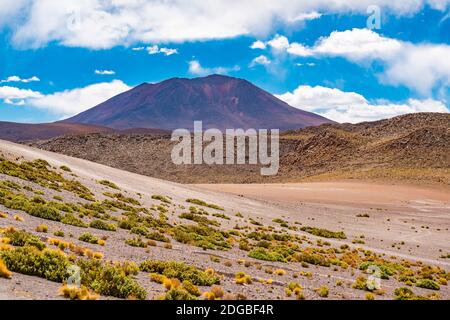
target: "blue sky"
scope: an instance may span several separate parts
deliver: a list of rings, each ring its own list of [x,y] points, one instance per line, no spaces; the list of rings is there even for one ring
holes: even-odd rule
[[[222,0],[208,2],[200,1],[177,1],[159,2],[139,0],[83,1],[31,0],[0,0],[0,121],[45,122],[58,120],[79,113],[117,94],[143,82],[156,82],[173,77],[194,77],[217,73],[244,78],[272,93],[295,107],[318,113],[340,122],[355,122],[375,120],[411,112],[448,112],[450,93],[450,0],[363,1],[324,1],[260,1],[248,0],[232,7]]]

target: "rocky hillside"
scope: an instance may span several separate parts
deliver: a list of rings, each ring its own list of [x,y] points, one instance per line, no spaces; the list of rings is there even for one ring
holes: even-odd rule
[[[170,159],[170,153],[173,145],[169,135],[141,134],[92,134],[54,138],[54,139],[34,142],[30,144],[39,148],[89,160],[146,175],[186,183],[233,183],[297,181],[302,179],[341,178],[397,179],[417,182],[450,183],[450,114],[424,113],[400,116],[392,119],[356,124],[327,124],[283,133],[280,142],[280,170],[278,176],[262,177],[258,165],[225,165],[221,166],[191,165],[175,166]]]

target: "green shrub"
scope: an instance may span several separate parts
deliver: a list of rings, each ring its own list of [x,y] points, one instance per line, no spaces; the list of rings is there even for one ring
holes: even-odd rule
[[[182,262],[168,261],[147,260],[140,264],[140,270],[151,273],[157,273],[165,276],[169,278],[175,278],[181,281],[189,280],[193,284],[203,286],[210,286],[214,284],[218,284],[220,282],[218,276],[209,274],[193,266],[190,266]]]
[[[213,204],[206,203],[205,201],[197,199],[192,199],[192,198],[190,199],[186,199],[186,202],[202,206],[212,208],[218,210],[224,211],[225,210],[221,207],[217,205]]]
[[[81,269],[81,278],[82,284],[86,285],[99,294],[127,299],[128,298],[145,299],[147,295],[146,291],[134,280],[131,277],[122,264],[108,262],[103,264],[97,260],[81,260],[77,262]]]
[[[64,216],[61,220],[62,223],[79,227],[86,228],[89,226],[81,220],[75,217],[71,214],[68,213],[64,215]]]
[[[416,284],[417,287],[419,287],[428,289],[433,290],[440,290],[440,286],[434,281],[430,279],[420,279]]]
[[[220,226],[220,223],[214,220],[211,220],[203,216],[197,215],[199,214],[195,214],[188,212],[190,213],[184,213],[180,214],[180,218],[194,221],[198,223],[206,224],[207,225]]]
[[[182,287],[176,287],[178,288],[173,288],[166,292],[161,298],[163,300],[184,300],[182,301],[191,300],[196,300],[196,296],[190,294],[187,290]]]
[[[329,267],[331,263],[330,262],[327,258],[318,254],[311,253],[305,252],[303,252],[299,254],[295,254],[294,257],[297,261],[301,262],[305,262],[310,264],[322,266],[327,267]]]
[[[397,300],[422,300],[423,298],[414,294],[414,292],[408,288],[404,287],[399,288],[395,289],[394,293],[396,301]]]
[[[302,227],[301,230],[308,233],[318,236],[322,237],[329,238],[346,239],[347,238],[344,232],[341,231],[337,232],[332,231],[324,229],[312,227]]]
[[[171,202],[170,197],[165,196],[161,195],[152,195],[151,198],[155,200],[158,200],[162,202],[170,204]]]
[[[147,244],[144,242],[143,242],[141,238],[130,238],[132,239],[128,239],[124,242],[128,245],[135,247],[143,247],[143,248],[147,247]]]
[[[101,220],[94,220],[88,225],[92,228],[109,231],[116,231],[116,226],[111,224],[109,224]]]
[[[147,239],[149,239],[162,242],[170,242],[170,240],[162,234],[158,232],[151,232],[146,235]]]
[[[79,238],[79,240],[85,242],[93,244],[97,244],[99,240],[99,239],[93,235],[89,233],[83,233]]]
[[[56,221],[61,221],[62,217],[60,213],[54,208],[48,205],[43,205],[39,204],[35,206],[34,206],[28,213],[33,216],[45,219]]]
[[[41,251],[35,247],[29,246],[21,247],[10,250],[0,251],[0,256],[10,271],[17,272],[22,274],[41,277],[51,281],[60,282],[64,281],[68,277],[67,268],[71,263],[62,251],[59,250],[45,249]]]
[[[99,184],[109,187],[113,189],[120,190],[120,188],[115,184],[114,183],[107,180],[102,180],[98,181]]]
[[[60,166],[60,169],[67,172],[71,172],[71,170],[68,166],[62,165],[64,166]]]
[[[40,250],[44,249],[46,247],[45,243],[40,240],[39,237],[36,236],[23,230],[20,231],[13,228],[8,228],[4,233],[5,236],[10,239],[10,244],[14,246],[21,246],[19,247],[28,246],[33,246],[39,249]]]
[[[259,247],[252,250],[248,253],[248,256],[256,259],[268,261],[275,261],[286,262],[286,259],[280,253],[267,250],[267,249],[260,247]]]

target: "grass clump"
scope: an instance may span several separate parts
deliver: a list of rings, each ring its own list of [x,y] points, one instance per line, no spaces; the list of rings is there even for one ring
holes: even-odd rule
[[[243,272],[237,272],[235,276],[235,283],[238,284],[242,285],[251,284],[252,282],[252,278],[248,275]]]
[[[200,224],[211,225],[216,226],[220,226],[220,223],[214,220],[211,220],[203,216],[197,215],[199,214],[194,214],[190,212],[186,213],[183,213],[179,215],[180,218],[189,220],[194,221]]]
[[[126,264],[108,262],[103,264],[98,260],[81,260],[77,262],[81,269],[81,274],[82,284],[83,284],[89,287],[97,293],[104,295],[127,299],[130,298],[141,299],[145,299],[147,295],[146,291],[130,276],[136,269],[129,269]]]
[[[55,282],[61,282],[66,279],[68,275],[67,268],[71,263],[65,254],[59,250],[45,249],[41,251],[35,247],[29,246],[13,248],[12,250],[0,251],[0,257],[8,268],[11,271],[33,276],[37,276]]]
[[[4,278],[9,279],[12,277],[12,273],[9,271],[7,267],[1,259],[0,260],[0,277]]]
[[[111,224],[109,224],[101,220],[93,220],[89,225],[89,227],[98,229],[108,231],[116,231],[116,226]]]
[[[217,205],[208,203],[202,200],[196,199],[189,198],[191,199],[186,199],[186,202],[202,206],[207,207],[218,210],[223,211],[225,209]]]
[[[181,243],[193,245],[204,249],[219,250],[225,250],[231,248],[231,246],[226,240],[229,236],[226,232],[222,232],[205,225],[200,225],[196,226],[192,225],[177,225],[173,230],[173,235],[175,240]]]
[[[181,262],[167,261],[148,260],[141,263],[139,267],[141,271],[152,273],[156,273],[164,276],[168,278],[174,278],[183,281],[187,280],[188,281],[195,285],[206,286],[210,286],[214,284],[218,284],[220,282],[218,277],[214,274],[211,274],[194,267]]]
[[[346,239],[347,239],[345,233],[341,231],[337,232],[331,231],[330,230],[313,227],[303,227],[299,230],[318,236],[327,238]]]
[[[110,181],[106,180],[99,180],[98,183],[105,186],[109,187],[113,189],[120,190],[120,188],[114,183]]]
[[[15,246],[22,247],[27,246],[31,246],[35,247],[40,250],[44,249],[46,247],[45,243],[40,240],[40,238],[34,235],[23,230],[18,230],[12,227],[11,227],[1,231],[7,239],[9,244]]]
[[[126,244],[135,247],[139,247],[146,248],[148,244],[145,242],[140,238],[130,238],[125,241]]]
[[[59,290],[60,295],[61,295],[68,299],[73,300],[97,300],[98,296],[89,292],[89,291],[84,285],[80,288],[73,286],[63,285]]]
[[[324,298],[328,297],[329,293],[329,288],[326,286],[321,286],[320,288],[316,289],[316,291],[320,297]]]
[[[77,226],[78,227],[86,228],[89,226],[81,220],[82,219],[77,218],[71,214],[67,212],[61,220],[61,223],[69,225]]]
[[[270,251],[262,247],[259,247],[252,250],[248,253],[248,256],[257,259],[267,261],[275,261],[286,262],[286,260],[284,256],[278,252]]]
[[[158,200],[164,203],[170,204],[171,202],[171,198],[167,196],[159,195],[152,195],[151,198],[155,200]]]
[[[85,242],[93,244],[98,244],[99,240],[98,238],[93,235],[89,233],[83,233],[79,238],[79,240]]]
[[[430,279],[420,279],[416,284],[417,287],[419,287],[432,290],[440,290],[440,286],[434,281]]]
[[[37,226],[35,230],[37,231],[35,232],[47,233],[48,231],[48,226],[44,224],[41,224]]]

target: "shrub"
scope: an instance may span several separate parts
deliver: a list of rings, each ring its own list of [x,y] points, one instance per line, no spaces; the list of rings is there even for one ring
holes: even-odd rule
[[[281,254],[277,252],[273,252],[261,247],[251,250],[248,254],[248,256],[256,259],[268,261],[275,261],[286,262],[286,259]]]
[[[28,275],[41,277],[51,281],[61,282],[68,277],[67,269],[70,263],[65,254],[59,250],[45,249],[41,251],[35,247],[27,246],[13,249],[13,250],[0,251],[0,256],[9,270]]]
[[[71,172],[71,169],[68,167],[64,165],[59,167],[61,168],[60,169],[67,172]]]
[[[128,298],[145,299],[147,295],[146,291],[134,280],[127,273],[125,268],[120,264],[116,264],[108,262],[103,264],[97,260],[81,260],[77,262],[81,269],[81,275],[82,283],[100,294],[120,298]]]
[[[243,272],[237,272],[235,276],[235,283],[238,284],[244,285],[245,284],[251,284],[252,282],[252,278],[248,275]]]
[[[89,233],[83,233],[79,238],[79,240],[85,242],[93,244],[98,244],[99,239],[93,235]]]
[[[190,294],[197,297],[201,295],[201,292],[198,287],[191,282],[187,280],[184,280],[182,283],[182,287]]]
[[[34,206],[28,211],[30,215],[41,218],[49,220],[57,221],[61,221],[62,217],[58,210],[57,210],[51,206],[46,204],[38,204]]]
[[[161,195],[152,195],[151,199],[158,200],[162,202],[170,204],[171,202],[170,197],[165,196]]]
[[[20,231],[15,229],[15,228],[10,227],[12,228],[8,228],[3,232],[5,236],[9,239],[9,244],[16,246],[22,247],[25,246],[33,246],[39,249],[40,250],[44,249],[46,247],[45,243],[40,240],[39,237],[36,236],[23,230]]]
[[[12,273],[9,271],[7,267],[1,259],[0,260],[0,277],[7,278],[5,279],[10,279],[12,277]]]
[[[352,288],[362,290],[369,290],[367,286],[367,279],[363,276],[359,276],[352,285]]]
[[[329,288],[327,286],[323,286],[319,288],[316,291],[320,297],[328,297],[329,293]]]
[[[302,227],[301,230],[308,233],[318,236],[322,237],[329,238],[346,239],[347,238],[344,232],[340,231],[338,232],[334,232],[329,230],[313,227]]]
[[[416,285],[418,287],[424,288],[432,290],[440,290],[440,286],[434,281],[430,279],[422,279],[417,282]]]
[[[65,233],[61,230],[57,230],[59,231],[56,231],[52,234],[59,237],[64,237],[65,235]]]
[[[44,224],[41,224],[36,227],[36,232],[38,232],[47,233],[48,229],[48,226]]]
[[[89,225],[90,227],[102,230],[111,231],[116,231],[116,226],[111,224],[109,224],[101,220],[93,220]]]
[[[294,258],[300,262],[305,262],[310,264],[323,266],[328,267],[330,266],[330,261],[326,258],[318,254],[306,252],[302,252],[301,254],[296,254],[295,253]]]
[[[149,239],[162,242],[169,242],[170,240],[162,234],[158,232],[151,232],[146,235],[147,240],[148,239]]]
[[[163,300],[195,300],[196,298],[194,295],[190,294],[187,290],[182,287],[177,287],[179,288],[173,288],[166,292],[167,293],[160,298]]]
[[[196,285],[205,286],[209,286],[219,283],[219,279],[216,275],[212,274],[202,271],[195,267],[186,264],[181,262],[167,261],[148,260],[141,263],[139,267],[141,271],[153,273],[157,273],[165,276],[169,278],[175,278],[181,281],[187,280]]]
[[[198,223],[206,224],[207,225],[220,226],[220,223],[214,220],[211,220],[203,216],[197,215],[199,214],[195,214],[188,212],[190,213],[183,213],[179,215],[180,218],[194,221]]]
[[[69,225],[77,226],[78,227],[87,228],[87,224],[85,223],[81,220],[75,217],[71,214],[68,213],[64,215],[64,216],[61,220],[62,223]]]
[[[120,188],[115,184],[114,183],[107,180],[102,180],[98,181],[98,183],[111,188],[113,189],[120,190]]]
[[[213,285],[211,288],[211,293],[213,293],[216,299],[217,298],[222,298],[224,296],[224,292],[222,288],[216,285]]]
[[[202,206],[212,208],[218,210],[224,211],[225,210],[221,207],[217,205],[213,204],[206,203],[205,201],[197,199],[186,199],[186,202]]]
[[[283,269],[276,269],[274,272],[276,275],[281,276],[285,275],[286,273],[287,272]]]
[[[132,239],[128,239],[124,242],[128,245],[135,247],[140,247],[145,248],[147,247],[147,243],[146,243],[140,238],[130,238]]]
[[[373,293],[369,292],[368,291],[365,295],[365,300],[375,300],[375,295]]]
[[[402,287],[400,288],[395,289],[394,293],[396,301],[397,300],[419,300],[422,298],[414,294],[414,292],[408,288],[404,287]]]
[[[73,300],[97,300],[99,296],[91,294],[88,289],[84,286],[80,288],[79,288],[75,286],[71,286],[63,285],[59,290],[60,294],[66,298]]]

